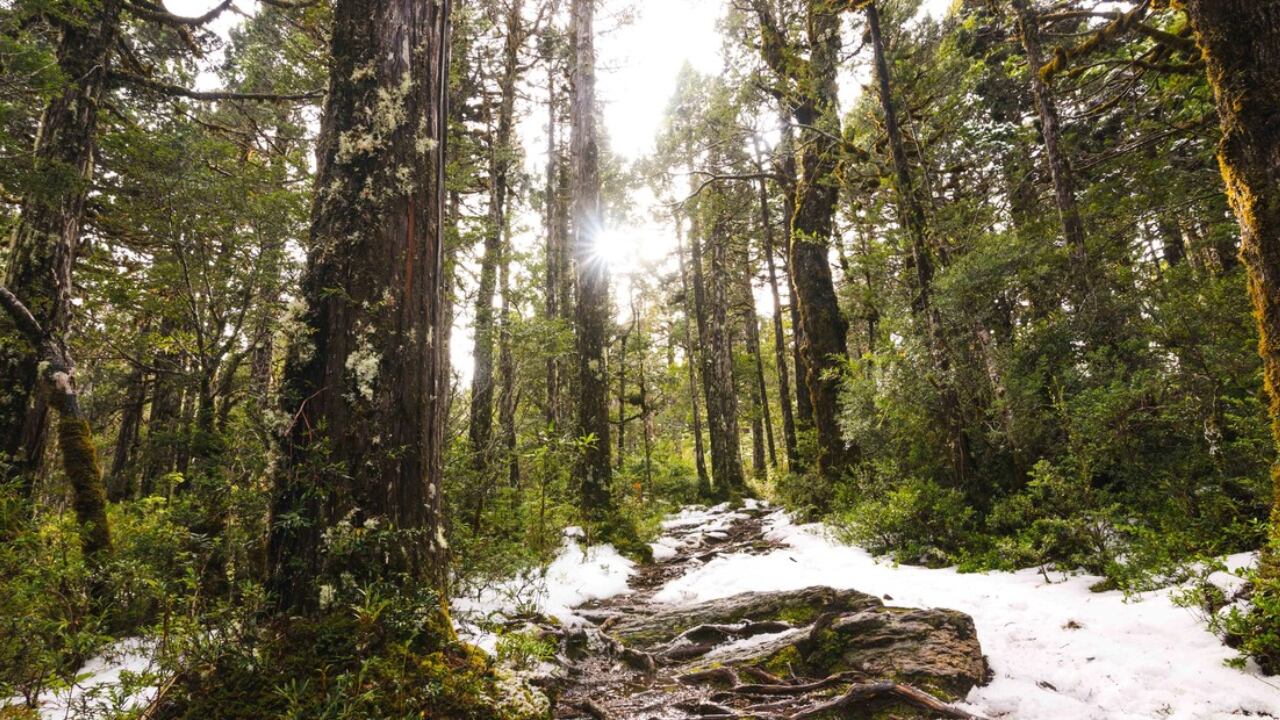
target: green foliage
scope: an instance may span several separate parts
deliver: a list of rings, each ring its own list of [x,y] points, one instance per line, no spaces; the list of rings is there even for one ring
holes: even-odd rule
[[[975,512],[966,503],[962,493],[929,480],[909,479],[880,492],[868,492],[859,499],[851,499],[849,508],[833,519],[843,540],[861,545],[874,553],[888,553],[901,562],[938,566],[949,564],[954,556],[965,547],[974,528]]]
[[[431,591],[377,586],[364,587],[349,603],[338,603],[316,616],[279,618],[250,626],[224,641],[214,641],[186,659],[180,685],[171,692],[160,715],[167,718],[251,718],[270,717],[339,720],[362,718],[470,718],[492,720],[527,720],[548,716],[547,700],[509,676],[499,673],[481,652],[457,642],[439,597]]]

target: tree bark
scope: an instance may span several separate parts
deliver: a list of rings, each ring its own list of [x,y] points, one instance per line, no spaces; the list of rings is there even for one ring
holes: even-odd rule
[[[1074,175],[1063,151],[1060,123],[1057,108],[1051,91],[1040,72],[1044,62],[1037,14],[1028,0],[1014,0],[1014,6],[1018,13],[1018,25],[1027,59],[1030,84],[1041,125],[1041,131],[1055,196],[1055,201],[1066,243],[1072,259],[1081,270],[1074,273],[1077,304],[1087,302],[1093,280],[1084,226],[1076,199]]]
[[[121,413],[117,435],[114,445],[107,489],[109,499],[115,503],[136,495],[137,488],[134,462],[146,400],[146,375],[142,368],[134,368],[129,374],[127,395]]]
[[[573,210],[573,242],[577,292],[575,314],[577,365],[577,434],[580,440],[588,440],[579,455],[575,469],[580,507],[588,520],[605,521],[612,515],[609,404],[605,352],[610,303],[608,270],[595,251],[603,225],[599,167],[599,151],[596,122],[594,26],[594,0],[572,0],[572,19],[575,55],[572,110]]]
[[[1280,445],[1280,114],[1280,73],[1280,3],[1275,0],[1179,0],[1176,4],[1185,10],[1204,58],[1210,83],[1214,91],[1222,132],[1218,156],[1229,200],[1241,228],[1240,256],[1248,274],[1248,286],[1259,331],[1259,353],[1262,359],[1264,384],[1268,396],[1273,438]],[[1280,463],[1271,467],[1276,499],[1271,518],[1271,541],[1262,558],[1261,573],[1264,583],[1280,579]]]
[[[838,14],[821,0],[809,0],[807,21],[810,52],[807,73],[799,80],[805,101],[793,114],[801,128],[798,159],[799,171],[790,252],[792,275],[803,333],[802,351],[806,361],[806,380],[813,409],[813,420],[818,442],[818,471],[831,482],[838,481],[859,453],[846,445],[838,423],[840,382],[847,356],[847,324],[840,311],[828,256],[838,193],[834,177],[839,158],[838,138],[841,134],[835,77],[841,43]]]
[[[35,321],[52,337],[62,337],[68,326],[72,268],[79,249],[85,202],[94,172],[98,115],[119,27],[120,0],[96,0],[70,10],[70,16],[49,17],[60,33],[57,51],[58,68],[67,84],[56,93],[43,110],[33,152],[36,187],[22,198],[22,211],[11,238],[4,284],[27,305]],[[7,316],[0,315],[0,480],[21,477],[27,493],[42,459],[46,433],[47,403],[39,388],[39,352]]]
[[[760,198],[763,229],[763,248],[769,275],[770,288],[774,306],[773,318],[775,363],[777,371],[785,450],[788,470],[797,467],[797,443],[796,430],[791,401],[790,380],[786,354],[786,343],[782,317],[783,307],[781,302],[777,275],[772,222],[770,216],[766,186],[763,178],[760,182]]]
[[[446,568],[441,476],[447,384],[444,248],[444,164],[446,135],[450,3],[403,0],[338,0],[334,11],[329,88],[322,117],[310,249],[301,291],[306,304],[300,334],[291,342],[281,395],[290,421],[279,466],[268,552],[271,570],[268,586],[281,610],[311,610],[322,606],[321,586],[349,576],[359,585],[372,580],[421,582],[444,589]],[[341,554],[325,538],[349,526],[376,525],[379,539]]]
[[[723,236],[722,219],[717,219],[709,235],[710,265],[704,270],[700,239],[695,232],[690,239],[695,287],[695,301],[705,309],[705,320],[701,326],[702,365],[711,454],[711,474],[714,494],[722,499],[740,497],[746,489],[742,466],[737,409],[737,396],[733,375],[732,350],[727,317],[727,293],[726,240]]]
[[[474,323],[474,371],[472,381],[469,439],[474,467],[482,475],[490,473],[494,456],[492,434],[495,389],[494,376],[495,315],[493,306],[500,264],[506,262],[505,238],[509,179],[513,152],[512,143],[516,87],[519,71],[519,50],[523,40],[521,13],[522,0],[513,0],[507,13],[496,118],[491,128],[489,155],[489,206]]]
[[[765,459],[767,451],[768,466],[777,469],[777,459],[774,434],[768,397],[760,339],[759,320],[756,311],[752,278],[751,265],[744,252],[744,259],[742,276],[744,296],[743,322],[746,331],[745,338],[752,363],[753,374],[751,379],[752,393],[753,473],[756,478],[766,477]]]
[[[797,430],[813,428],[813,410],[807,382],[807,366],[802,348],[803,342],[803,325],[800,319],[796,288],[789,255],[793,233],[792,220],[795,210],[796,165],[794,147],[794,133],[790,122],[783,120],[781,130],[781,159],[778,165],[783,193],[783,210],[784,234],[781,256],[788,289],[788,310],[792,335],[791,350],[793,358],[796,401],[795,423]],[[793,472],[803,471],[803,460],[797,452],[796,463],[791,466]]]
[[[699,494],[705,497],[710,495],[711,485],[706,465],[702,423],[699,407],[697,369],[701,355],[693,343],[692,334],[692,327],[697,326],[701,341],[702,323],[700,317],[695,311],[695,307],[691,293],[688,270],[683,240],[683,221],[678,215],[675,220],[677,237],[677,251],[679,258],[684,310],[685,310],[684,341],[690,398],[692,409],[692,427],[694,435],[695,463],[698,481]]]
[[[39,380],[44,384],[50,404],[59,414],[58,438],[66,476],[72,491],[72,505],[76,516],[82,552],[90,568],[98,570],[113,549],[107,513],[107,497],[101,469],[88,420],[80,408],[74,376],[74,365],[66,348],[65,335],[52,333],[41,325],[24,303],[5,287],[0,287],[0,304],[18,332],[36,349],[40,369]],[[104,589],[99,578],[95,578],[90,586],[95,601],[101,601]],[[70,288],[55,288],[54,293],[65,298],[70,298]]]

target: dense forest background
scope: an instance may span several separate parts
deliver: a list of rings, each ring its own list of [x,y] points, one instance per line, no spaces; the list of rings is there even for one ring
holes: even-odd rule
[[[0,697],[30,701],[73,678],[82,661],[119,637],[151,637],[176,674],[171,715],[363,717],[388,704],[481,712],[488,661],[453,644],[445,597],[549,561],[567,525],[642,558],[662,516],[689,503],[763,497],[836,527],[843,539],[905,563],[979,570],[1048,567],[1099,574],[1102,588],[1136,592],[1205,575],[1223,555],[1266,547],[1275,455],[1263,377],[1277,348],[1259,343],[1250,292],[1265,330],[1276,280],[1262,271],[1279,241],[1264,209],[1275,212],[1276,161],[1232,165],[1232,152],[1270,137],[1222,114],[1224,86],[1255,82],[1236,109],[1267,102],[1264,47],[1280,47],[1275,3],[1259,2],[1240,59],[1216,65],[1211,3],[962,0],[935,16],[912,1],[736,0],[723,4],[721,73],[681,72],[652,152],[634,163],[612,152],[597,113],[591,2],[547,0],[220,2],[201,17],[180,16],[149,0],[11,0],[0,5],[0,216],[6,234],[0,345]],[[1242,654],[1280,671],[1280,598],[1266,552],[1248,605],[1220,614],[1227,601],[1208,584],[1186,595]],[[620,262],[612,227],[660,227],[662,258]],[[353,644],[341,662],[296,649]],[[373,677],[380,679],[377,700],[353,691]]]

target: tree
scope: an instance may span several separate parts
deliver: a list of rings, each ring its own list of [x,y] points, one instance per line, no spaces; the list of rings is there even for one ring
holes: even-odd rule
[[[115,47],[123,3],[118,0],[95,0],[82,6],[58,8],[49,14],[60,31],[56,60],[66,86],[56,92],[42,113],[34,151],[34,169],[41,179],[22,201],[22,213],[11,239],[4,283],[24,304],[47,337],[63,338],[68,325],[72,267],[79,248],[85,201],[93,176],[99,106],[109,78],[110,56]],[[37,393],[40,353],[12,320],[0,319],[0,457],[7,476],[23,476],[28,486],[44,450],[46,399]]]
[[[312,225],[299,330],[290,347],[283,389],[289,425],[278,475],[269,548],[270,587],[280,608],[315,609],[322,603],[322,587],[346,572],[356,579],[421,581],[442,588],[445,577],[441,473],[446,368],[443,283],[444,160],[449,3],[406,3],[395,0],[340,0],[336,7],[330,59],[330,86],[324,107]],[[368,557],[327,550],[325,538],[344,522],[382,528],[377,546],[362,549]]]
[[[1276,108],[1280,106],[1280,78],[1275,71],[1280,65],[1280,3],[1273,0],[1182,0],[1176,4],[1185,10],[1203,54],[1209,81],[1214,90],[1222,133],[1218,156],[1229,199],[1241,229],[1241,257],[1248,273],[1248,286],[1258,330],[1264,385],[1268,396],[1273,440],[1280,445],[1280,129],[1276,122]],[[1271,539],[1261,563],[1264,593],[1280,578],[1280,465],[1271,465],[1275,497],[1271,518]],[[1277,658],[1265,658],[1272,672],[1280,667]]]
[[[572,123],[573,215],[572,224],[576,285],[575,321],[577,364],[577,435],[585,442],[575,470],[581,508],[587,519],[605,520],[612,514],[609,401],[605,349],[608,338],[610,298],[608,268],[597,253],[603,226],[599,166],[599,148],[596,127],[594,18],[594,0],[572,0],[572,17],[574,57],[571,113]]]
[[[838,304],[828,255],[838,192],[834,177],[838,163],[840,129],[836,79],[841,43],[839,9],[825,0],[810,0],[805,4],[808,56],[804,58],[786,36],[765,0],[752,0],[761,31],[761,55],[783,86],[779,93],[800,132],[796,159],[798,170],[790,224],[789,272],[796,291],[808,393],[818,442],[818,472],[831,483],[839,479],[859,453],[847,446],[838,424],[840,375],[847,356],[847,325]]]

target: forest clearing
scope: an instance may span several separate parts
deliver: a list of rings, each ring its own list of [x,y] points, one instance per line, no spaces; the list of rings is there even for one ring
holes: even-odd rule
[[[1280,716],[1280,0],[6,0],[0,3],[0,277],[0,720],[91,719],[885,720],[1139,720]]]

